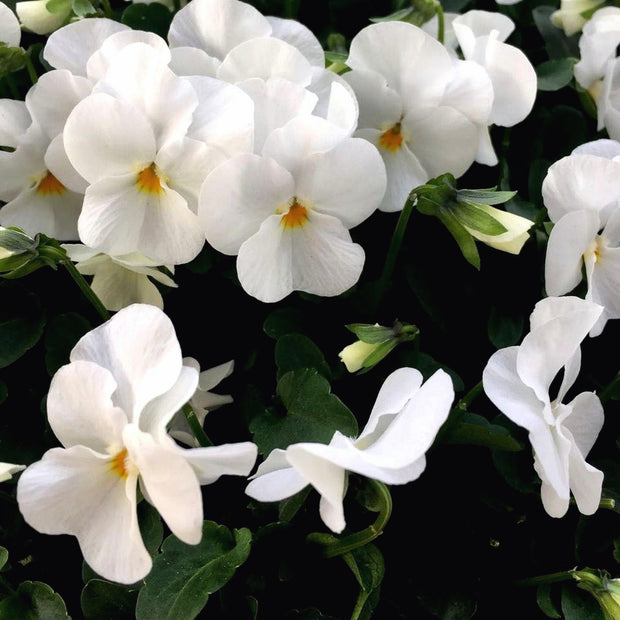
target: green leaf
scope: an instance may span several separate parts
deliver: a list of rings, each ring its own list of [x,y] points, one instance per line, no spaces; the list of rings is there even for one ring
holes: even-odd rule
[[[561,603],[561,608],[564,615],[564,620],[605,620],[601,607],[593,595],[583,590],[571,585],[566,585],[562,587]]]
[[[139,588],[135,587],[129,587],[99,579],[92,579],[84,587],[81,594],[81,607],[85,620],[127,620],[132,620],[135,616],[135,611]]]
[[[367,544],[343,555],[343,559],[352,571],[360,586],[360,592],[352,616],[352,620],[365,620],[370,618],[375,607],[379,600],[379,591],[385,572],[385,565],[383,557],[379,549],[373,544]]]
[[[516,196],[517,192],[515,191],[498,191],[494,188],[489,188],[487,189],[461,189],[457,190],[457,201],[459,202],[463,200],[475,203],[487,205],[491,206],[504,203]]]
[[[16,591],[0,602],[0,620],[71,620],[67,612],[66,606],[61,597],[46,584],[41,582],[25,581],[19,585]]]
[[[8,560],[9,555],[8,550],[4,547],[0,546],[0,570],[3,569],[6,564]]]
[[[300,333],[288,333],[279,338],[276,343],[275,350],[275,358],[278,369],[277,375],[279,380],[285,373],[302,368],[315,368],[319,373],[328,378],[331,376],[331,371],[321,351],[312,340]]]
[[[506,227],[492,216],[479,208],[475,203],[461,200],[452,207],[451,212],[458,221],[464,226],[482,233],[493,236],[502,234],[507,231]]]
[[[573,76],[574,65],[578,62],[578,58],[555,58],[542,63],[536,67],[537,81],[537,89],[543,91],[557,91],[571,83]]]
[[[3,302],[0,308],[0,369],[11,364],[23,355],[37,343],[42,335],[45,322],[45,316],[38,297],[34,294],[26,291],[20,287],[2,287]]]
[[[197,545],[186,545],[173,536],[168,537],[163,543],[161,555],[155,558],[152,570],[144,581],[144,585],[139,594],[136,609],[136,620],[193,620],[205,606],[210,595],[224,586],[233,576],[237,568],[245,562],[250,552],[252,535],[249,529],[245,528],[231,531],[227,528],[210,521],[204,521],[201,542]]]
[[[286,373],[278,382],[277,391],[288,413],[284,416],[279,415],[268,409],[251,421],[250,430],[261,454],[267,454],[276,448],[285,448],[290,444],[306,441],[310,442],[329,443],[335,431],[339,429],[344,435],[355,436],[358,432],[356,419],[351,412],[331,391],[330,383],[315,370],[305,368]]]
[[[309,485],[297,493],[279,502],[278,507],[278,517],[281,522],[290,522],[292,519],[304,503],[307,497],[312,489],[310,485]]]
[[[166,6],[158,2],[154,2],[150,4],[139,3],[128,6],[123,12],[121,18],[121,22],[135,30],[142,30],[159,34],[161,37],[166,38],[173,15]]]
[[[556,607],[551,597],[551,592],[552,588],[551,584],[544,584],[537,587],[537,603],[539,607],[547,617],[555,619],[562,618],[561,614],[557,611]]]
[[[561,28],[554,26],[551,20],[551,15],[557,8],[556,6],[546,5],[541,5],[536,7],[532,11],[532,15],[535,24],[541,36],[545,43],[545,48],[550,59],[560,59],[570,57],[580,57],[578,42],[581,32],[568,38]]]
[[[285,335],[294,332],[300,332],[305,331],[302,329],[304,322],[304,314],[299,308],[279,308],[269,314],[266,318],[263,324],[263,330],[268,336],[276,340]]]
[[[465,444],[483,446],[493,449],[505,451],[518,451],[523,449],[522,445],[510,435],[508,429],[502,426],[490,423],[487,419],[482,416],[470,412],[466,412],[463,416],[460,422],[455,425],[444,440],[448,444]]]
[[[55,317],[50,321],[47,327],[44,342],[46,351],[45,358],[45,362],[48,373],[52,375],[63,365],[68,363],[70,352],[80,338],[87,332],[93,328],[87,319],[77,313],[70,312]]]

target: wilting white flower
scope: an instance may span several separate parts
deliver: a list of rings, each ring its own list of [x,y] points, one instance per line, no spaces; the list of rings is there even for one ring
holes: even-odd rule
[[[541,495],[545,510],[553,517],[562,517],[568,509],[571,491],[582,514],[592,514],[598,507],[601,495],[603,473],[589,464],[585,460],[596,439],[603,424],[603,411],[600,401],[594,392],[582,392],[566,405],[562,401],[579,373],[581,356],[580,344],[599,318],[603,310],[601,306],[576,297],[549,297],[538,302],[530,318],[530,330],[520,345],[501,349],[491,356],[483,372],[483,386],[488,397],[509,419],[528,430],[534,454],[534,466],[542,482]],[[556,395],[551,397],[549,390],[558,373],[563,370],[562,382]]]
[[[253,476],[245,492],[251,497],[266,502],[283,500],[311,485],[321,494],[320,513],[323,522],[333,531],[339,533],[345,528],[343,501],[348,471],[389,484],[405,484],[418,478],[426,467],[425,453],[432,444],[439,429],[448,416],[454,397],[454,391],[451,379],[443,370],[437,370],[423,385],[423,378],[419,370],[404,367],[389,375],[380,390],[365,428],[357,438],[350,438],[337,431],[328,445],[316,443],[300,443],[272,451]]]
[[[295,290],[326,296],[338,295],[354,285],[360,277],[365,257],[363,249],[352,241],[348,230],[368,218],[382,199],[386,182],[382,160],[374,147],[363,140],[343,136],[342,129],[323,119],[313,116],[297,116],[280,129],[273,131],[266,141],[261,156],[253,154],[238,155],[221,164],[206,178],[201,190],[198,213],[207,241],[221,253],[237,256],[237,273],[243,288],[251,295],[265,302],[279,301]]]
[[[222,395],[211,392],[221,381],[232,374],[235,362],[230,361],[200,372],[200,365],[196,359],[184,357],[184,364],[196,368],[200,373],[198,386],[196,391],[189,402],[196,417],[201,426],[203,425],[207,414],[225,404],[233,403],[232,395]],[[169,426],[169,434],[176,439],[189,446],[196,447],[200,444],[192,433],[185,416],[182,411],[176,414]]]
[[[76,262],[76,268],[81,274],[93,276],[90,286],[107,310],[117,311],[134,303],[145,303],[163,309],[163,298],[158,288],[151,280],[157,281],[166,286],[176,288],[177,286],[170,276],[158,269],[161,265],[145,256],[138,253],[128,254],[120,256],[112,256],[81,244],[62,244],[72,261]]]
[[[563,295],[573,290],[582,280],[582,269],[584,265],[588,287],[586,298],[605,308],[589,335],[596,336],[601,333],[608,319],[620,318],[620,162],[608,156],[596,156],[593,152],[607,152],[611,156],[615,151],[606,140],[602,145],[599,141],[590,149],[581,149],[551,165],[542,185],[543,198],[550,218],[554,223],[548,242],[545,261],[545,284],[548,295],[554,296]]]
[[[17,496],[19,507],[27,523],[40,532],[50,534],[71,534],[77,537],[86,562],[102,577],[123,583],[133,583],[147,575],[151,567],[151,558],[143,543],[138,524],[136,508],[138,483],[146,501],[155,506],[172,532],[185,543],[196,544],[201,540],[203,513],[200,485],[212,483],[224,474],[247,475],[253,466],[256,456],[256,446],[249,442],[194,449],[183,449],[167,434],[166,427],[171,418],[193,395],[198,384],[198,373],[195,368],[183,364],[180,347],[171,321],[158,309],[149,305],[135,304],[120,311],[104,324],[85,335],[72,350],[69,364],[61,367],[53,377],[47,400],[48,417],[51,428],[64,447],[48,450],[41,460],[29,466],[18,481]]]

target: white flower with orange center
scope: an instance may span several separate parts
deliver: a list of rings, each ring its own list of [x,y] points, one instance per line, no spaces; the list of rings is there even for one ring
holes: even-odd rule
[[[75,169],[88,183],[78,224],[80,239],[84,244],[115,257],[138,252],[147,256],[158,265],[173,265],[189,262],[199,253],[204,244],[204,238],[195,212],[200,185],[210,170],[225,157],[220,151],[203,143],[169,131],[171,125],[156,127],[138,106],[103,93],[94,93],[79,103],[69,116],[63,135],[64,145],[68,158]],[[161,145],[162,131],[169,138]],[[100,123],[92,123],[93,118],[101,119]]]
[[[72,350],[69,364],[61,367],[53,377],[47,399],[48,422],[63,447],[51,449],[21,474],[16,492],[19,508],[27,523],[40,532],[50,534],[70,534],[76,536],[88,565],[104,578],[121,583],[133,583],[147,576],[152,563],[140,533],[137,515],[137,485],[146,500],[156,508],[174,535],[187,544],[196,544],[201,540],[203,515],[201,485],[213,482],[224,474],[247,475],[255,463],[256,445],[246,442],[192,449],[183,449],[166,433],[166,426],[175,414],[193,395],[198,385],[198,371],[184,363],[172,323],[161,311],[151,305],[135,304],[120,311],[106,323],[86,334]]]
[[[365,257],[363,249],[352,241],[349,230],[370,216],[382,199],[386,183],[385,170],[380,156],[374,146],[361,139],[342,137],[342,129],[316,116],[298,116],[270,134],[266,141],[261,155],[241,154],[221,164],[205,179],[200,195],[199,216],[207,241],[221,253],[237,256],[237,273],[242,286],[251,295],[264,302],[276,302],[296,290],[324,296],[338,295],[354,285],[361,274]]]
[[[435,176],[448,172],[458,177],[465,173],[476,157],[478,138],[478,122],[486,120],[492,101],[492,90],[488,78],[472,64],[454,60],[444,46],[420,28],[405,22],[392,21],[374,24],[363,29],[353,38],[346,63],[353,70],[342,75],[354,90],[359,103],[358,129],[354,135],[366,139],[377,147],[383,158],[387,170],[388,182],[385,196],[379,208],[384,211],[398,211],[402,209],[411,190]]]

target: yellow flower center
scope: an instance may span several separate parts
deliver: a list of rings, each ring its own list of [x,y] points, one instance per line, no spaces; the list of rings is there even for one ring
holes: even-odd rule
[[[161,183],[160,178],[155,170],[155,165],[153,164],[145,168],[138,173],[136,181],[136,184],[139,190],[146,193],[158,195],[162,193],[163,189]]]
[[[286,228],[295,228],[303,226],[308,219],[308,209],[294,199],[292,204],[288,209],[288,210],[282,217],[282,225]]]
[[[126,464],[127,453],[127,449],[123,449],[113,456],[110,462],[110,470],[116,474],[122,479],[126,479],[128,476],[128,470]]]
[[[37,193],[45,196],[54,195],[62,195],[66,190],[66,188],[51,172],[47,171],[46,175],[40,180],[36,188]]]
[[[379,145],[383,148],[389,151],[395,152],[401,147],[403,139],[401,131],[401,123],[399,122],[382,133],[379,139]]]

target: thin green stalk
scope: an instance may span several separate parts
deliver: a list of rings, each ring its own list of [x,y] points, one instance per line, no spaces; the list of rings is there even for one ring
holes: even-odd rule
[[[535,586],[560,582],[563,581],[574,580],[573,571],[563,571],[519,580],[515,582],[515,586]]]
[[[213,444],[204,431],[193,409],[189,403],[187,403],[183,406],[182,410],[194,436],[197,440],[201,447],[208,447],[213,445]]]
[[[387,289],[395,267],[400,249],[402,245],[408,222],[417,201],[416,194],[410,193],[400,214],[393,234],[379,282],[375,307],[375,311]]]
[[[437,38],[440,43],[444,44],[445,34],[445,21],[443,9],[441,3],[437,2],[438,31]]]
[[[458,401],[457,406],[460,409],[466,411],[474,400],[484,391],[482,381],[480,381],[473,387],[469,391],[465,396]]]
[[[324,557],[335,557],[352,551],[371,542],[382,533],[391,515],[392,509],[392,499],[389,491],[386,485],[378,481],[368,478],[368,482],[372,485],[380,504],[379,513],[374,523],[363,530],[349,535],[326,544],[322,552]]]
[[[33,85],[37,83],[38,79],[38,75],[30,57],[30,55],[26,53],[24,56],[25,60],[25,65],[31,81]]]
[[[110,319],[110,314],[101,301],[84,278],[70,260],[64,260],[62,263],[65,267],[84,295],[97,311],[103,320],[106,321]]]
[[[101,5],[102,5],[105,17],[109,18],[110,19],[114,19],[114,16],[112,8],[110,4],[109,0],[101,0]]]

